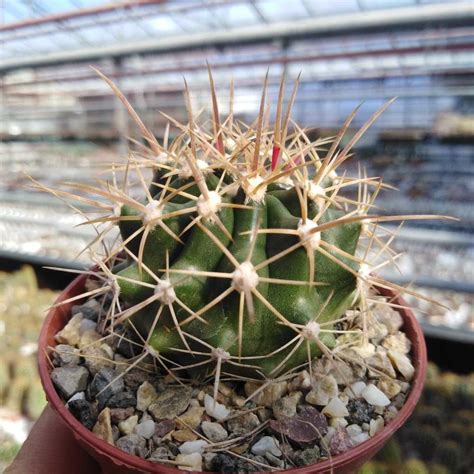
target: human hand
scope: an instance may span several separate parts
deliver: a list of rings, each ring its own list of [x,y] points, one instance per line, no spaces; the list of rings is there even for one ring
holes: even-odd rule
[[[69,429],[60,420],[58,416],[48,405],[34,425],[27,439],[12,464],[6,468],[4,474],[100,474],[101,470],[98,465],[80,446]]]

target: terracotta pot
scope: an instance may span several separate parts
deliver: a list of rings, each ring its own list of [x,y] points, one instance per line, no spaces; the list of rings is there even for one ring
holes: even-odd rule
[[[47,355],[55,344],[54,335],[62,329],[70,317],[70,310],[74,302],[51,309],[46,319],[40,335],[38,355],[39,370],[46,396],[50,404],[86,451],[101,464],[102,472],[109,474],[116,473],[124,474],[151,473],[174,474],[182,471],[156,463],[152,463],[134,456],[129,455],[98,438],[71,415],[58,395],[50,378],[51,366]],[[412,311],[408,309],[398,309],[404,321],[403,329],[412,344],[412,358],[416,370],[411,390],[404,405],[395,419],[389,422],[381,432],[350,450],[329,460],[312,465],[285,471],[302,474],[307,473],[349,473],[355,471],[378,452],[392,435],[405,423],[417,404],[423,388],[427,363],[426,347],[422,331]],[[85,275],[81,275],[70,284],[57,299],[58,303],[84,292]],[[392,299],[395,304],[406,306],[402,299],[389,290],[380,288],[379,293]]]

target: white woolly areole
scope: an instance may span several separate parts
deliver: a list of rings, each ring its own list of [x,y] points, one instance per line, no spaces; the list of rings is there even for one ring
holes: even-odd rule
[[[325,198],[326,196],[326,191],[323,187],[318,184],[317,184],[312,181],[310,181],[307,186],[308,196],[311,200],[315,201],[319,198]]]
[[[121,213],[122,205],[120,204],[113,206],[113,216],[116,217],[120,217],[121,215]]]
[[[222,200],[219,194],[215,191],[208,191],[208,199],[204,195],[200,195],[197,201],[197,209],[198,213],[203,219],[208,220],[212,220],[215,215],[220,209],[222,204]]]
[[[258,203],[264,200],[266,192],[267,186],[258,186],[265,181],[261,176],[258,175],[253,177],[248,178],[244,181],[242,186],[245,192],[248,199]]]
[[[298,235],[299,233],[300,238],[304,243],[305,247],[314,250],[319,247],[321,239],[321,232],[310,232],[315,228],[319,226],[312,220],[307,220],[303,223],[300,219],[297,229]]]
[[[230,360],[231,356],[229,352],[225,351],[223,348],[217,347],[218,348],[213,348],[212,353],[211,355],[214,360],[218,360],[219,359],[225,361]]]
[[[246,291],[256,288],[259,282],[259,277],[252,263],[246,261],[239,265],[233,273],[232,276],[232,287],[239,292]]]
[[[163,152],[160,152],[155,158],[156,161],[160,164],[167,164],[170,160],[170,159],[167,153]]]
[[[168,280],[160,280],[156,285],[154,289],[154,293],[159,301],[164,304],[172,304],[176,299],[176,295],[174,290],[171,284]]]
[[[304,338],[308,340],[315,341],[319,339],[319,335],[321,330],[320,326],[317,322],[313,321],[309,321],[306,325],[302,330],[302,334]]]
[[[157,201],[153,200],[146,205],[143,214],[142,212],[143,220],[143,224],[147,225],[161,218],[162,212],[162,208],[161,204]]]
[[[109,276],[107,282],[108,284],[111,288],[114,295],[116,295],[120,294],[120,286],[117,281],[116,277],[112,276]]]
[[[182,178],[189,178],[194,175],[193,174],[191,168],[188,163],[189,162],[185,161],[180,171],[179,172],[179,177]],[[208,163],[203,160],[199,159],[196,159],[196,165],[199,170],[200,170],[204,173],[211,170],[210,169]]]
[[[358,273],[358,274],[361,278],[366,279],[370,276],[371,271],[372,271],[370,266],[368,264],[364,263],[362,263],[359,268]]]

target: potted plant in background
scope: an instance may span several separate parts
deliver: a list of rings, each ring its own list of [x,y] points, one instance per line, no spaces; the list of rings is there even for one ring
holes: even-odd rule
[[[212,119],[198,123],[186,85],[188,123],[182,125],[170,117],[162,144],[145,126],[120,91],[104,76],[140,128],[145,144],[137,143],[125,166],[115,166],[113,179],[94,186],[71,184],[69,190],[48,190],[61,198],[77,199],[96,208],[85,222],[97,226],[98,235],[89,248],[98,265],[82,274],[63,292],[48,316],[40,338],[39,367],[48,400],[83,445],[100,463],[105,472],[175,472],[181,470],[232,472],[287,470],[306,472],[351,472],[372,456],[411,413],[422,391],[426,362],[426,350],[419,324],[398,294],[411,291],[379,278],[376,271],[397,259],[389,247],[394,237],[382,222],[433,216],[384,216],[374,212],[374,199],[385,186],[379,178],[362,175],[352,179],[338,172],[359,139],[390,102],[372,116],[344,147],[340,144],[357,111],[351,114],[336,137],[311,141],[299,126],[291,126],[290,113],[297,91],[296,83],[286,109],[283,105],[284,79],[281,83],[274,129],[268,126],[265,80],[258,118],[249,126],[234,118],[232,92],[228,118],[221,120],[211,70]],[[94,249],[98,245],[106,248],[106,256],[98,258]],[[108,239],[116,226],[120,229],[120,239]],[[170,141],[171,128],[177,135]]]

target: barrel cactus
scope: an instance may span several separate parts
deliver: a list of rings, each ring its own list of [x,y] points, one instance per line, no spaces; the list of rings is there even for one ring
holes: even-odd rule
[[[105,77],[141,129],[146,145],[136,142],[137,148],[123,168],[124,185],[106,182],[101,186],[71,185],[80,191],[95,194],[96,198],[79,197],[84,202],[95,205],[102,215],[87,222],[102,226],[95,242],[105,242],[106,233],[117,224],[122,240],[99,265],[106,282],[103,288],[88,293],[112,290],[114,302],[108,322],[111,329],[123,324],[132,328],[138,344],[174,377],[228,376],[248,379],[272,379],[295,370],[314,358],[332,351],[339,323],[347,318],[348,308],[366,308],[368,289],[381,281],[371,274],[376,264],[367,262],[376,245],[380,246],[376,256],[384,255],[389,243],[376,236],[374,228],[379,221],[393,218],[368,215],[374,198],[383,186],[380,180],[362,175],[354,179],[337,173],[337,168],[351,156],[351,149],[370,125],[389,104],[374,114],[345,146],[341,146],[342,139],[356,113],[351,114],[336,137],[311,141],[305,132],[296,125],[290,129],[290,113],[297,89],[296,85],[285,109],[283,105],[284,80],[281,84],[274,128],[268,125],[265,82],[258,117],[254,124],[247,126],[234,118],[231,99],[229,116],[221,121],[211,71],[212,118],[198,126],[186,85],[188,123],[183,125],[170,118],[163,142],[159,142],[138,117],[122,93]],[[365,329],[356,340],[363,349],[368,341]],[[370,321],[369,309],[361,311],[366,330]],[[130,183],[141,188],[141,198],[128,190]],[[169,140],[170,126],[178,130],[173,140]],[[342,191],[351,187],[356,191],[348,197]],[[70,193],[55,191],[56,195],[72,197]]]

